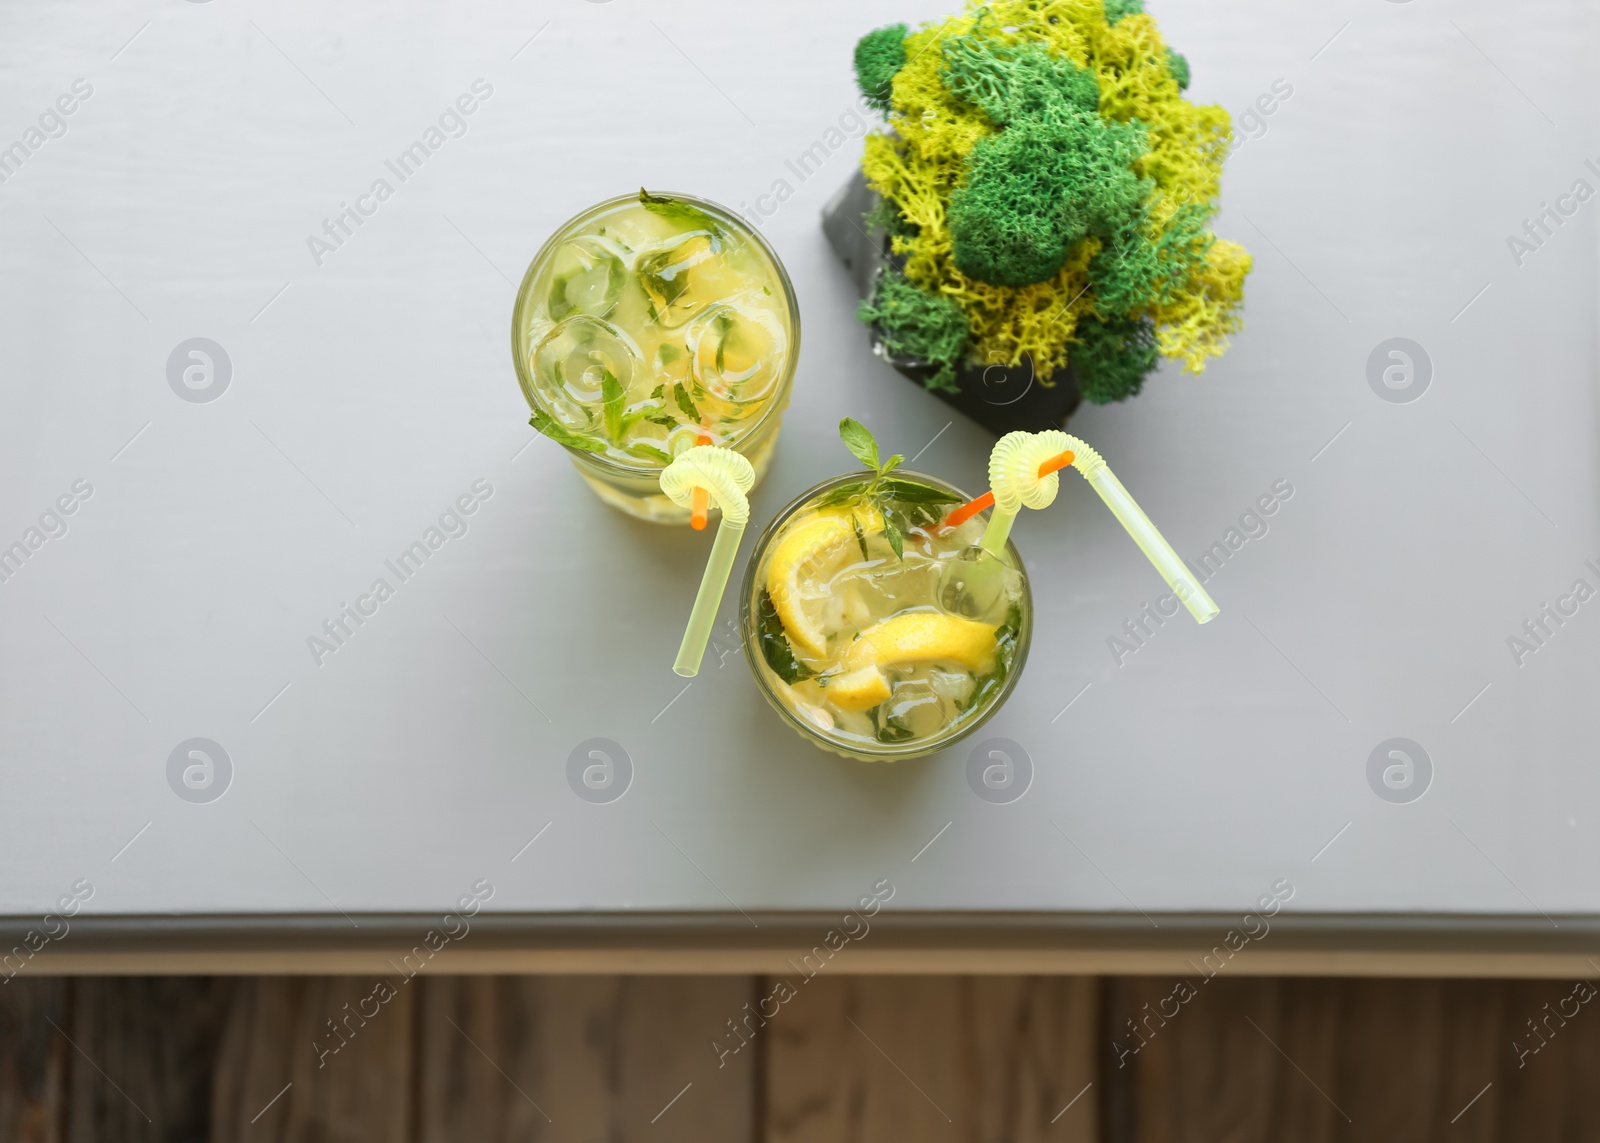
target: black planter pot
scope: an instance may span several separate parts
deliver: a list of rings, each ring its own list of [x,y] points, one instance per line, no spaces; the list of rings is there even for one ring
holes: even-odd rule
[[[1076,374],[1070,367],[1052,374],[1049,385],[1039,382],[1029,361],[1017,366],[970,366],[957,373],[958,393],[930,389],[933,395],[998,435],[1017,430],[1034,431],[1062,426],[1081,400]],[[879,196],[868,187],[859,169],[848,183],[837,193],[823,210],[823,229],[833,251],[849,271],[858,293],[864,299],[870,297],[880,274],[898,272],[885,233],[869,231],[862,217],[879,203]],[[893,354],[886,348],[880,331],[874,326],[867,328],[873,351],[906,377],[922,387],[938,368],[923,359]]]

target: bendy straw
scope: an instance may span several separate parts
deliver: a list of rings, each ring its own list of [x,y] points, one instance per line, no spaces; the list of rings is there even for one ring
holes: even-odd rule
[[[692,677],[697,674],[750,511],[746,494],[755,482],[754,471],[748,459],[731,449],[699,444],[680,454],[662,471],[659,479],[662,492],[680,507],[715,507],[721,511],[721,520],[673,669],[679,676]]]
[[[1069,464],[1081,472],[1199,624],[1209,622],[1220,610],[1095,450],[1080,439],[1057,430],[1038,433],[1010,432],[993,449],[989,465],[991,493],[985,495],[995,507],[979,546],[992,555],[1002,556],[1013,522],[1023,506],[1037,509],[1046,507],[1055,500],[1060,484],[1055,472]],[[983,496],[946,516],[945,525],[959,524],[987,506]]]

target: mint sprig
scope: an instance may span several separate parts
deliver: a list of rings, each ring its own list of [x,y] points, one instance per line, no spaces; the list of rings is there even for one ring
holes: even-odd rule
[[[847,448],[880,480],[905,460],[903,455],[896,453],[885,462],[880,462],[878,445],[873,435],[864,425],[852,418],[846,417],[840,421],[839,433]]]
[[[905,459],[902,454],[894,454],[882,461],[879,447],[872,433],[859,421],[846,417],[840,421],[839,431],[842,441],[872,475],[862,486],[851,486],[852,495],[876,508],[883,519],[885,538],[898,558],[903,560],[904,532],[917,524],[892,502],[899,500],[924,505],[933,503],[954,502],[955,498],[923,485],[901,480],[892,480],[888,477]]]

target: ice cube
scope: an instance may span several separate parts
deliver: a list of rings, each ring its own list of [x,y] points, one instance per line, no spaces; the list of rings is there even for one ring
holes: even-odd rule
[[[778,379],[783,343],[783,330],[770,314],[741,308],[734,299],[713,304],[692,320],[686,328],[685,335],[695,379],[709,392],[722,399],[737,404],[763,400],[770,392]]]
[[[606,321],[584,315],[573,315],[555,324],[532,350],[535,383],[554,413],[571,427],[596,423],[603,409],[605,377],[608,373],[626,392],[642,357],[637,344],[624,332]]]
[[[964,671],[951,671],[933,667],[929,673],[929,684],[934,692],[942,698],[958,706],[970,697],[975,686],[973,676]]]
[[[939,595],[939,606],[947,612],[960,617],[993,624],[1003,623],[1012,604],[1020,599],[1022,581],[1019,573],[1003,561],[978,546],[972,546],[943,561]]]
[[[919,738],[935,734],[946,721],[944,702],[931,684],[926,680],[911,678],[894,684],[891,696],[883,705],[882,714],[885,721],[893,720]]]
[[[842,606],[842,620],[858,630],[866,629],[872,622],[872,613],[863,594],[862,585],[858,582],[838,593],[838,598]]]
[[[796,702],[796,708],[801,715],[825,732],[832,732],[835,727],[835,721],[832,715],[823,707],[804,702]]]
[[[626,277],[627,252],[609,239],[594,234],[574,238],[564,243],[553,259],[548,307],[550,318],[556,322],[575,313],[601,318],[610,314],[619,300]]]
[[[837,583],[848,577],[860,592],[865,605],[873,615],[883,617],[905,608],[925,605],[938,585],[938,567],[908,547],[903,559],[895,557],[879,531],[867,535],[870,558],[861,560],[859,546],[853,542],[847,547],[852,556],[851,564],[836,579]]]
[[[635,265],[641,286],[652,303],[655,319],[665,328],[676,328],[694,316],[715,299],[696,289],[697,280],[717,262],[722,248],[721,239],[707,231],[694,231],[674,237],[654,246],[639,256]]]

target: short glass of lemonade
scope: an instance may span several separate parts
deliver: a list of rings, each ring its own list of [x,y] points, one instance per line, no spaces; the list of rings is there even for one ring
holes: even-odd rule
[[[595,204],[560,227],[532,260],[521,283],[513,313],[512,344],[516,373],[538,429],[566,447],[580,474],[605,502],[640,519],[681,524],[690,514],[660,492],[658,475],[678,452],[697,444],[725,445],[748,457],[759,479],[769,463],[789,396],[799,351],[800,319],[791,283],[777,255],[761,235],[724,207],[691,195],[640,193]]]
[[[950,509],[970,499],[957,488],[933,476],[898,469],[888,479],[858,472],[835,478],[805,492],[782,511],[757,540],[741,589],[741,622],[747,657],[762,692],[783,720],[811,742],[837,754],[868,761],[891,761],[922,756],[950,746],[978,729],[1006,702],[1025,664],[1032,628],[1031,591],[1019,553],[1008,542],[1002,559],[978,548],[989,514],[984,511],[951,529],[940,523]]]

